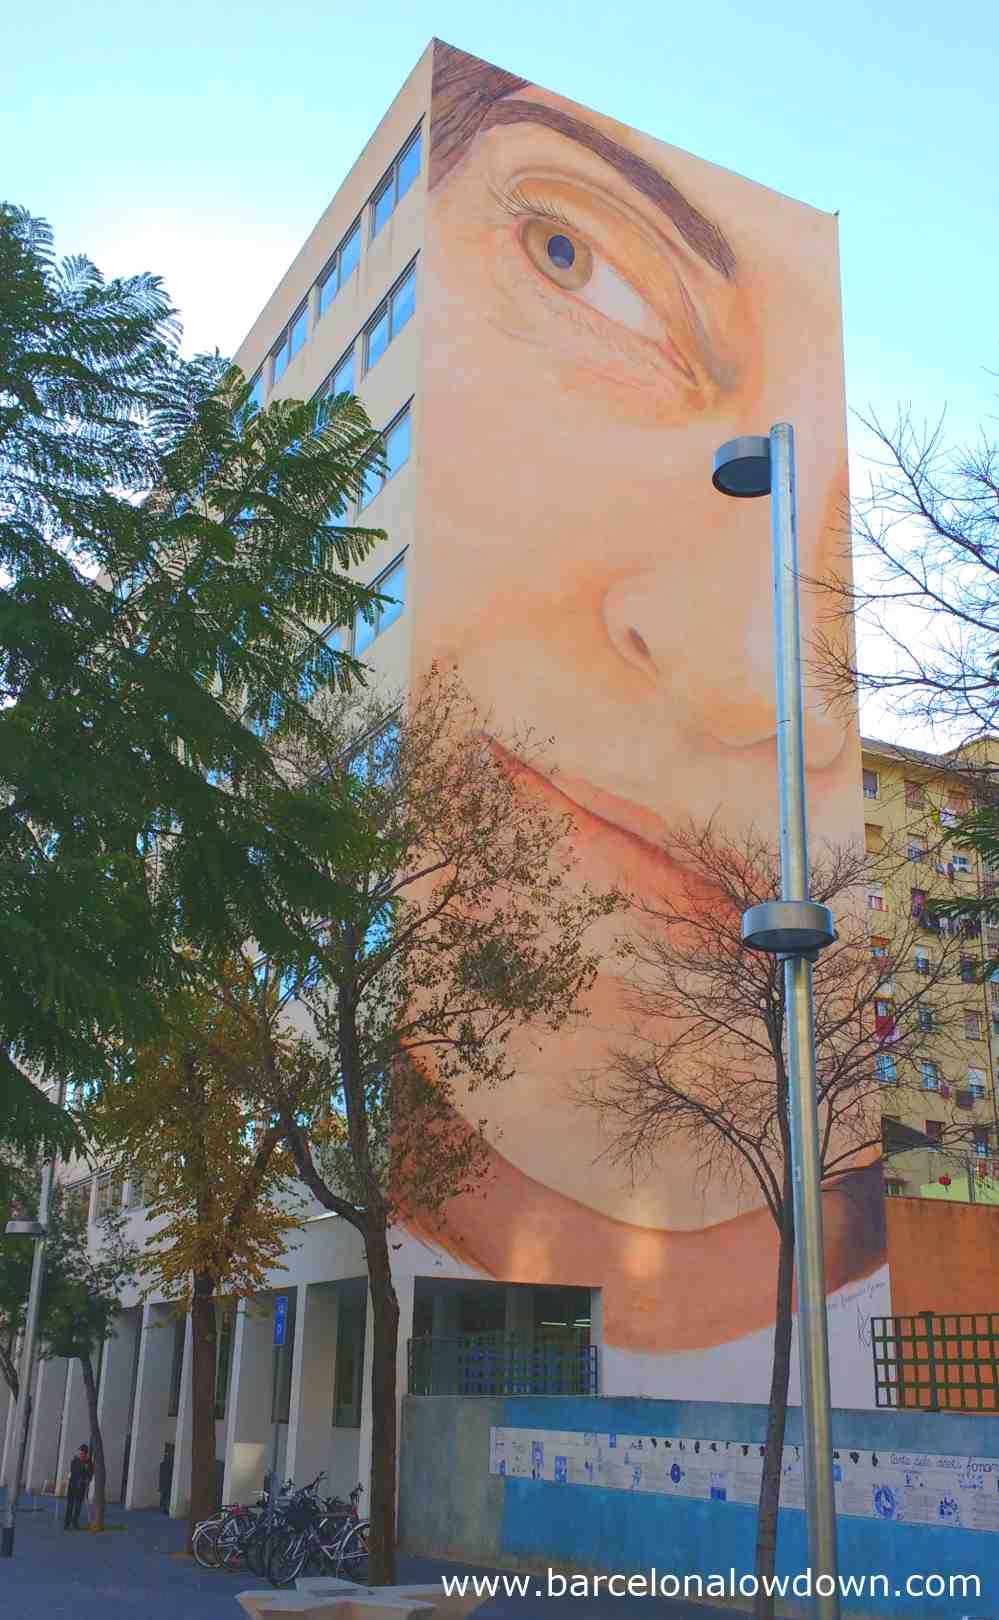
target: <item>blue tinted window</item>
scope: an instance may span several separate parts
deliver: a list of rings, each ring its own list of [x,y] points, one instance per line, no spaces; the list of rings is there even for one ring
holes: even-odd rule
[[[389,313],[387,305],[368,329],[367,334],[367,352],[366,361],[368,370],[372,367],[388,346],[389,338]]]
[[[416,275],[414,266],[399,284],[392,297],[392,335],[394,338],[413,314],[415,307]]]
[[[419,174],[421,157],[421,147],[420,136],[419,133],[398,161],[397,170],[397,186],[396,201],[401,199]]]
[[[375,623],[369,623],[360,611],[355,615],[354,638],[354,654],[358,655],[371,645],[377,632]]]
[[[385,442],[385,451],[387,466],[387,477],[392,476],[409,458],[411,443],[411,416],[408,408],[386,435]]]
[[[389,176],[373,199],[372,206],[372,236],[376,235],[391,216],[394,206],[394,176]]]
[[[378,627],[379,631],[383,630],[400,616],[405,604],[405,561],[401,560],[385,577],[378,586],[380,594],[386,599],[380,609]]]
[[[320,283],[319,298],[319,313],[321,317],[334,299],[339,289],[339,266],[338,261],[334,260],[333,264],[324,280]]]
[[[359,504],[360,508],[364,508],[374,497],[382,487],[383,479],[381,473],[374,467],[370,467],[365,471],[361,496]]]
[[[332,376],[331,389],[331,394],[354,393],[354,353],[353,348],[337,366]]]
[[[341,248],[339,256],[339,277],[341,286],[347,281],[359,263],[360,251],[360,225],[358,221],[346,238]]]
[[[273,381],[276,384],[286,368],[288,361],[288,352],[287,345],[285,342],[280,349],[275,352],[274,357],[274,366]]]
[[[294,356],[300,349],[306,340],[308,327],[308,314],[307,305],[303,305],[301,309],[291,322],[289,338],[289,358]]]
[[[251,385],[251,389],[249,399],[249,404],[253,407],[259,410],[262,406],[263,394],[263,382],[262,373],[258,372]]]

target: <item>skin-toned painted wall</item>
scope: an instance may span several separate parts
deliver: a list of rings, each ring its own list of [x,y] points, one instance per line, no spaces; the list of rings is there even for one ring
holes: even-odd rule
[[[413,679],[435,659],[455,665],[500,734],[528,726],[554,742],[543,772],[511,760],[524,792],[573,816],[582,878],[648,895],[667,895],[679,876],[660,846],[670,826],[715,816],[726,833],[777,826],[768,502],[727,501],[711,488],[712,453],[724,440],[790,419],[797,430],[801,572],[819,578],[841,564],[846,457],[836,220],[438,44],[435,49],[422,298],[421,444],[412,630]],[[518,1077],[487,1100],[498,1142],[487,1198],[455,1200],[438,1240],[487,1274],[514,1280],[602,1286],[606,1344],[639,1356],[732,1344],[772,1324],[776,1241],[770,1218],[744,1186],[698,1182],[687,1150],[677,1144],[656,1176],[634,1185],[605,1159],[598,1125],[570,1095],[580,1076],[607,1063],[610,1044],[629,1025],[612,956],[616,920],[599,936],[608,953],[586,1021],[551,1040],[525,1037],[517,1048]],[[813,840],[861,843],[856,732],[809,689],[806,725]],[[884,1273],[879,1174],[870,1170],[825,1200],[830,1291]],[[819,592],[803,592],[803,634],[812,637],[825,610]]]
[[[892,1305],[896,1314],[999,1312],[999,1216],[994,1207],[914,1198],[894,1198],[887,1201],[886,1212]]]

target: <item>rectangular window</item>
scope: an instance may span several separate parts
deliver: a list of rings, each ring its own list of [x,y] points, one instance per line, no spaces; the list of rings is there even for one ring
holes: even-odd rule
[[[888,953],[888,941],[882,938],[872,937],[870,944],[870,953],[872,958],[876,960],[885,959]]]
[[[892,1085],[897,1084],[897,1069],[895,1061],[890,1055],[878,1052],[875,1056],[875,1077],[881,1084]]]
[[[924,1004],[920,1004],[917,1010],[918,1020],[918,1026],[921,1031],[929,1031],[933,1029],[934,1025],[934,1016],[932,1008]]]
[[[333,1423],[337,1427],[360,1428],[366,1321],[366,1296],[363,1292],[355,1299],[341,1293],[338,1301]]]
[[[372,582],[372,588],[386,599],[374,610],[374,617],[370,623],[360,612],[355,617],[353,649],[355,656],[360,655],[375,640],[377,636],[400,616],[405,606],[406,570],[405,554]]]
[[[258,411],[262,406],[263,398],[263,374],[260,370],[252,380],[249,402],[249,404]]]
[[[939,1089],[939,1073],[937,1064],[930,1060],[922,1059],[920,1064],[923,1089],[935,1091]]]
[[[907,779],[904,784],[905,806],[910,809],[918,809],[924,807],[925,797],[925,788],[923,783]]]
[[[131,1209],[143,1207],[146,1201],[145,1194],[144,1180],[141,1172],[134,1171],[130,1173],[128,1184],[127,1207]]]
[[[926,894],[924,890],[914,888],[910,890],[910,904],[911,916],[915,919],[920,920],[925,916]]]
[[[989,1131],[987,1127],[974,1127],[973,1134],[973,1148],[975,1156],[983,1158],[988,1156],[989,1150]]]
[[[927,847],[924,841],[913,839],[909,839],[907,846],[907,859],[911,862],[920,862],[925,860],[927,853]]]
[[[362,509],[376,496],[388,481],[408,459],[411,447],[411,411],[408,405],[384,433],[383,440],[383,449],[385,461],[385,473],[370,468],[366,474],[360,505]]]
[[[976,975],[976,964],[975,959],[969,957],[961,956],[959,971],[961,981],[965,983],[974,983]]]
[[[414,263],[407,270],[367,325],[365,332],[365,371],[370,370],[409,320],[415,309],[416,271]]]
[[[974,1098],[979,1099],[985,1098],[987,1079],[985,1071],[977,1068],[969,1068],[967,1072],[968,1076],[968,1087]]]
[[[360,220],[354,224],[325,268],[319,282],[319,317],[323,315],[358,265],[360,252]]]
[[[421,158],[421,137],[418,129],[397,157],[390,170],[371,197],[371,233],[372,239],[381,230],[391,216],[398,203],[410,188],[419,173]]]
[[[868,799],[877,799],[879,795],[879,775],[876,771],[863,769],[863,789],[864,797]]]
[[[943,1139],[943,1125],[941,1121],[933,1120],[926,1120],[924,1126],[924,1133],[929,1140],[930,1146],[935,1150],[941,1147]]]
[[[98,1178],[94,1209],[95,1219],[99,1219],[121,1204],[122,1185],[120,1177],[105,1173]]]
[[[183,1367],[186,1330],[186,1315],[178,1315],[175,1320],[173,1349],[168,1408],[168,1416],[174,1417],[178,1415]]]
[[[308,306],[307,301],[301,305],[292,318],[272,352],[274,365],[273,381],[276,385],[290,361],[302,347],[308,335]]]
[[[226,1415],[227,1398],[230,1379],[234,1336],[234,1313],[228,1309],[222,1317],[218,1333],[215,1390],[215,1406],[214,1413],[216,1420],[223,1420]]]
[[[335,367],[328,380],[327,391],[330,396],[354,393],[354,350],[352,346]]]
[[[963,1013],[964,1031],[965,1038],[975,1040],[983,1040],[982,1014],[976,1010],[966,1008]]]
[[[874,885],[869,888],[867,894],[867,907],[872,910],[879,911],[884,911],[884,896],[880,885]]]
[[[929,953],[925,948],[916,948],[914,953],[913,968],[916,973],[925,976],[929,976],[931,969],[931,961]]]
[[[969,854],[962,852],[955,852],[951,863],[955,872],[962,873],[969,873],[971,870],[971,860]]]

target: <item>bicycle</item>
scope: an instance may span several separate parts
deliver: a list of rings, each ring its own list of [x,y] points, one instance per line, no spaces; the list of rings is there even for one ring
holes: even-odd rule
[[[274,1535],[267,1564],[267,1578],[277,1588],[289,1586],[312,1562],[346,1578],[362,1579],[367,1571],[367,1521],[360,1520],[356,1507],[363,1488],[358,1484],[347,1503],[334,1498],[321,1506],[309,1487],[295,1494],[285,1514],[285,1525]]]

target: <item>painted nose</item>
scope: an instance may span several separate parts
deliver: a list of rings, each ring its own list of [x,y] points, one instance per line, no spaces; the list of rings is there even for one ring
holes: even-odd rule
[[[746,566],[746,557],[726,568],[722,547],[705,547],[710,556],[692,556],[675,568],[659,567],[620,578],[608,591],[603,605],[607,633],[617,653],[648,685],[650,699],[667,710],[671,728],[685,730],[694,748],[710,737],[720,746],[737,749],[766,743],[775,736],[775,680],[768,524],[764,513],[764,545],[752,549],[757,566]],[[814,604],[805,590],[802,596],[802,630],[806,667],[805,725],[807,763],[812,770],[828,765],[842,748],[843,720],[827,709],[820,693],[808,681],[808,642],[814,631]]]

